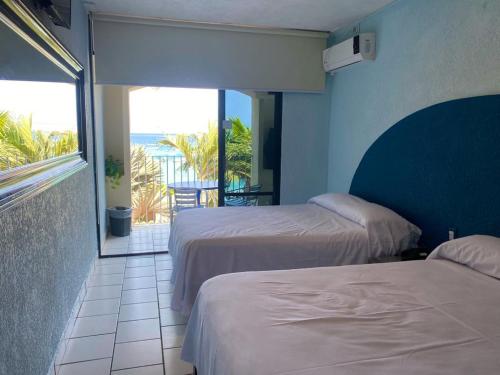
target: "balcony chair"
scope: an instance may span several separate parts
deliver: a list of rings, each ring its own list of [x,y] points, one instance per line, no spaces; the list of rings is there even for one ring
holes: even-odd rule
[[[257,206],[258,202],[258,196],[234,196],[236,197],[225,198],[225,206],[228,206],[232,207],[237,206]],[[262,185],[258,184],[259,185],[253,185],[243,191],[243,192],[248,193],[253,193],[260,192]]]
[[[173,224],[174,215],[184,210],[198,208],[203,208],[204,206],[198,203],[199,201],[199,193],[198,189],[186,188],[174,188],[174,198],[176,204],[172,205],[172,196],[173,195],[169,194],[169,202],[170,220],[170,224]]]

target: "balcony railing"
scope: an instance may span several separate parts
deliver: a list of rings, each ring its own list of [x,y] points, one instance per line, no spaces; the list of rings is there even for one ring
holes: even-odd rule
[[[170,215],[169,194],[174,193],[167,187],[180,183],[187,187],[193,182],[216,182],[218,178],[217,160],[209,161],[200,169],[204,171],[203,175],[199,175],[195,168],[186,168],[186,157],[178,155],[171,155],[151,156],[144,152],[131,157],[131,176],[133,219],[134,224],[162,224],[169,223]],[[234,193],[247,191],[250,183],[246,179],[237,177],[227,171],[225,180],[227,192]],[[200,196],[201,204],[205,207],[216,207],[218,203],[218,191],[214,190],[203,190]]]
[[[182,183],[187,185],[191,182],[202,181],[217,181],[217,161],[213,161],[211,167],[209,162],[202,170],[208,171],[201,177],[194,168],[186,168],[186,158],[183,156],[170,155],[152,156],[144,154],[139,157],[133,155],[131,163],[132,194],[133,220],[134,224],[159,224],[168,223],[170,215],[169,210],[169,194],[173,193],[167,187],[177,183]],[[217,191],[215,190],[201,194],[202,204],[206,206],[217,206]]]

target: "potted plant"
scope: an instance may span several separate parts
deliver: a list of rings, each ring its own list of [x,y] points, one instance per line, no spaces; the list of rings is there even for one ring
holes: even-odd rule
[[[124,175],[123,163],[119,159],[114,159],[112,155],[109,155],[105,161],[105,174],[109,182],[112,189],[116,189],[120,184],[120,180]]]

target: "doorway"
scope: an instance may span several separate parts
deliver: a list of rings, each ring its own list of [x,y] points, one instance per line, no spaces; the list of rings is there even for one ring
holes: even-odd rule
[[[249,90],[221,90],[112,86],[96,85],[96,124],[102,135],[102,144],[99,151],[101,163],[112,161],[116,165],[122,167],[123,173],[105,177],[106,194],[99,197],[101,207],[127,206],[133,208],[134,227],[129,238],[115,238],[107,236],[101,255],[145,254],[169,251],[167,247],[173,208],[176,204],[175,189],[182,188],[198,190],[197,206],[204,208],[223,206],[249,206],[279,204],[280,193],[281,136],[282,93],[257,92]]]
[[[271,92],[259,92],[247,90],[238,91],[234,90],[219,90],[219,206],[249,206],[276,205],[280,203],[281,138],[282,124],[282,94]]]

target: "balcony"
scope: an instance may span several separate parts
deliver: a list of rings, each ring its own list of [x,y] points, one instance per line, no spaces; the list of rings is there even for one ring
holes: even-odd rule
[[[130,169],[130,176],[131,198],[133,212],[132,217],[132,230],[130,236],[122,237],[107,236],[101,254],[106,256],[111,255],[139,254],[164,252],[168,251],[168,242],[170,230],[170,216],[171,204],[176,204],[172,189],[168,187],[180,184],[187,186],[201,182],[202,187],[210,183],[212,187],[216,186],[217,174],[217,161],[209,161],[214,166],[205,168],[213,172],[208,175],[204,174],[203,181],[193,168],[186,168],[186,157],[169,155],[159,156],[149,156],[142,147],[134,147],[131,152]],[[200,202],[203,207],[217,207],[217,190],[200,189]]]

